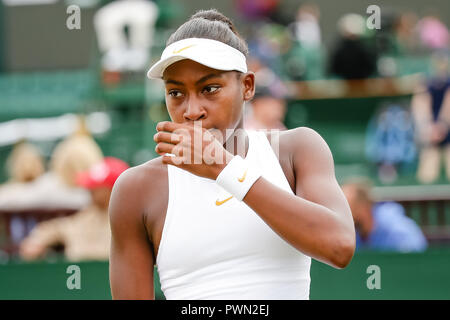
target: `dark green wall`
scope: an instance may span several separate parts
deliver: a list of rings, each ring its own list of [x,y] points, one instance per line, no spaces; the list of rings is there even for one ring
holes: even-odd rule
[[[311,299],[450,299],[450,249],[435,249],[422,253],[400,254],[394,253],[360,252],[353,259],[351,263],[346,269],[338,270],[313,260],[311,268]],[[66,269],[72,263],[62,262],[50,263],[41,262],[37,263],[16,263],[0,266],[0,299],[111,299],[108,276],[108,262],[91,262],[77,263],[81,271],[81,290],[69,290],[66,286],[67,279],[70,275],[66,273]],[[369,276],[366,269],[371,265],[376,265],[380,267],[381,282],[381,289],[368,290],[367,285],[367,280]],[[157,299],[163,297],[157,287]],[[157,277],[154,283],[158,283]]]
[[[4,35],[5,31],[4,24],[5,19],[4,14],[4,6],[3,2],[0,1],[0,72],[2,72],[4,67],[4,53],[5,49],[4,40]]]
[[[4,8],[4,21],[5,33],[3,42],[5,47],[5,70],[10,71],[25,71],[59,69],[86,68],[92,63],[92,55],[95,44],[95,34],[93,24],[93,15],[96,8],[81,8],[81,29],[69,30],[65,24],[69,16],[66,12],[68,5],[61,1],[53,4],[42,5],[9,6]]]

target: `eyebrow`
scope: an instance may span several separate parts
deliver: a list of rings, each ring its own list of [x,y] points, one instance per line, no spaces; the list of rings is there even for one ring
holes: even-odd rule
[[[221,78],[224,73],[225,72],[221,72],[219,73],[215,73],[207,75],[201,78],[195,82],[195,85],[197,85],[210,79],[215,78]],[[167,84],[184,85],[184,83],[182,82],[171,79],[168,79],[164,82]]]

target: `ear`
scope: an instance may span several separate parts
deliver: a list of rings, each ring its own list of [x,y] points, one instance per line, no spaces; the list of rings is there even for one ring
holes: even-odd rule
[[[244,101],[249,101],[254,97],[255,93],[255,76],[254,72],[250,71],[241,76],[243,87],[243,97]]]

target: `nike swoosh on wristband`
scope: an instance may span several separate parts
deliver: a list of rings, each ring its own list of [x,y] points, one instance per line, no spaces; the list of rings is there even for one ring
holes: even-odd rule
[[[240,182],[243,182],[245,180],[248,169],[244,172],[244,176],[243,174],[242,178],[238,178],[239,183]]]
[[[229,196],[231,197],[225,199],[221,201],[220,202],[217,198],[216,202],[216,206],[219,206],[231,199],[233,196]]]

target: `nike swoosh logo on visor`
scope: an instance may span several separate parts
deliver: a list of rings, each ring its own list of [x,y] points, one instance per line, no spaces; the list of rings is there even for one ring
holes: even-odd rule
[[[194,46],[196,45],[190,45],[188,46],[187,46],[178,50],[174,50],[173,53],[173,54],[177,54],[185,50]]]

